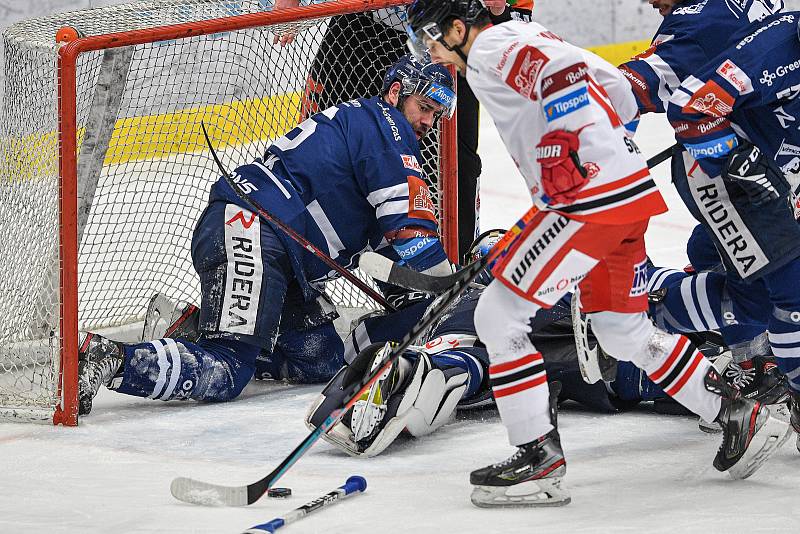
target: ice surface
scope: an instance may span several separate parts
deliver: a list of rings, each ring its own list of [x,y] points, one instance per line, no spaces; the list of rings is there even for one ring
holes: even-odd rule
[[[792,441],[748,481],[733,481],[710,466],[720,438],[699,432],[695,418],[657,415],[644,408],[636,412],[612,416],[593,414],[568,405],[561,413],[560,424],[569,469],[564,484],[572,492],[572,504],[556,509],[479,510],[469,503],[468,471],[511,454],[503,428],[494,410],[461,414],[458,419],[427,438],[398,441],[377,459],[353,459],[320,441],[278,483],[293,488],[291,499],[263,499],[248,508],[199,507],[176,502],[169,493],[170,480],[180,475],[226,485],[252,483],[273,469],[308,432],[301,420],[320,387],[254,383],[232,404],[210,404],[148,401],[101,390],[91,415],[83,418],[78,429],[0,423],[0,533],[237,533],[286,512],[338,486],[354,473],[366,477],[368,491],[284,528],[287,533],[457,533],[666,532],[740,533],[796,531],[800,513],[800,456]],[[526,209],[526,192],[489,119],[482,116],[480,150],[484,160],[482,227],[508,226]],[[672,211],[653,220],[648,235],[649,252],[656,262],[680,268],[685,264],[684,242],[693,224],[667,180],[667,163],[655,172]],[[673,141],[664,119],[643,120],[637,140],[645,156],[653,155]]]

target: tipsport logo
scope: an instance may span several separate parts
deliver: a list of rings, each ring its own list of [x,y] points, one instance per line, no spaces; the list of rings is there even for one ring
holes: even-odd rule
[[[715,158],[724,156],[738,146],[738,141],[735,134],[731,134],[722,138],[712,140],[704,143],[690,144],[685,144],[686,151],[696,160],[708,158]]]
[[[430,98],[442,104],[448,108],[452,106],[455,100],[455,94],[444,86],[432,85],[424,92],[423,96]]]
[[[545,106],[545,112],[548,123],[565,116],[589,104],[589,96],[587,88],[583,87],[578,90],[568,94],[552,102]]]

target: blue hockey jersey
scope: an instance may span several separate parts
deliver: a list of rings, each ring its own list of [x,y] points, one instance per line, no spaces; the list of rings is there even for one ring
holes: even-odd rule
[[[447,259],[438,237],[438,226],[431,194],[423,178],[422,159],[415,133],[401,112],[378,97],[354,100],[332,107],[309,118],[270,145],[262,159],[236,169],[232,177],[251,198],[300,233],[344,267],[356,267],[359,254],[366,250],[379,250],[396,261],[404,260],[417,270],[423,270]],[[293,259],[293,268],[303,287],[335,277],[336,273],[277,229]],[[219,179],[211,189],[210,201],[222,201],[252,209],[237,196],[224,179]]]
[[[651,48],[619,67],[630,82],[641,113],[654,112],[663,113],[674,90],[699,67],[718,55],[726,46],[731,35],[772,14],[781,11],[784,6],[783,0],[688,0],[679,4],[663,21],[652,41]]]
[[[787,12],[771,16],[760,23],[733,36],[728,47],[721,53],[685,80],[671,98],[667,115],[676,133],[676,137],[709,177],[719,176],[728,155],[738,144],[740,137],[750,141],[775,160],[785,173],[796,172],[800,166],[800,124],[797,119],[800,115],[800,101],[796,98],[800,93],[800,46],[797,30],[800,12]]]

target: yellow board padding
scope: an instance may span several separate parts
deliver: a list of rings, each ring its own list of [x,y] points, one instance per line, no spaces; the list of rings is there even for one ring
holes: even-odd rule
[[[200,125],[204,123],[216,148],[240,145],[257,141],[277,138],[295,126],[300,116],[302,93],[292,92],[269,97],[189,108],[171,113],[131,117],[117,120],[105,156],[104,165],[163,158],[182,153],[194,153],[206,151],[207,147]],[[0,140],[0,181],[10,183],[34,180],[55,176],[58,171],[58,139],[55,131]],[[82,143],[86,133],[84,127],[77,131],[78,147]]]
[[[650,45],[650,40],[644,40],[640,41],[633,41],[589,47],[589,50],[603,58],[613,65],[617,66],[627,61],[636,55],[646,50]]]
[[[172,154],[199,152],[207,150],[200,124],[204,122],[216,148],[279,137],[296,125],[299,117],[302,93],[294,92],[269,97],[196,107],[165,114],[142,116],[119,119],[116,123],[103,164],[117,164],[133,161],[164,158]]]

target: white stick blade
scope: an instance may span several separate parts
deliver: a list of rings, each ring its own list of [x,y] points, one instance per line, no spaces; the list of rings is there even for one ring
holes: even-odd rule
[[[178,477],[173,480],[170,487],[170,491],[175,498],[186,503],[208,506],[247,506],[247,488],[242,486],[238,487],[231,487],[212,484],[184,477]]]
[[[391,260],[377,253],[368,251],[361,256],[359,262],[359,268],[374,278],[384,282],[389,282],[390,274],[394,262]]]

